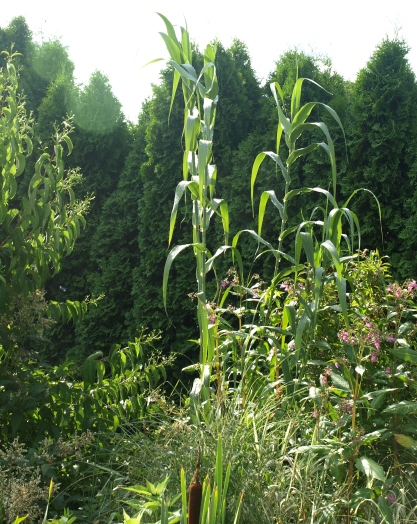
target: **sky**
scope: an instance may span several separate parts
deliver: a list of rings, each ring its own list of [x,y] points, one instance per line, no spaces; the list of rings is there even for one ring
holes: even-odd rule
[[[406,41],[411,50],[408,56],[412,69],[417,73],[417,18],[411,9],[415,1],[405,0],[337,0],[316,2],[301,0],[292,3],[266,0],[246,3],[233,0],[211,0],[205,3],[188,0],[120,0],[109,2],[90,0],[57,3],[56,0],[20,0],[16,2],[3,0],[0,12],[0,27],[6,27],[15,16],[24,16],[37,42],[59,37],[68,50],[70,58],[74,63],[77,84],[86,84],[93,71],[100,70],[108,77],[114,93],[121,103],[126,117],[136,122],[143,101],[152,94],[151,83],[157,83],[162,62],[142,67],[154,58],[167,58],[167,51],[158,32],[166,30],[163,22],[156,13],[161,12],[175,25],[184,26],[186,19],[191,38],[202,48],[216,36],[227,48],[236,37],[246,44],[252,60],[252,65],[261,81],[273,70],[275,63],[286,50],[296,48],[310,53],[327,55],[332,61],[333,69],[348,80],[354,80],[359,70],[364,67],[378,44],[387,36],[391,38],[397,34]]]

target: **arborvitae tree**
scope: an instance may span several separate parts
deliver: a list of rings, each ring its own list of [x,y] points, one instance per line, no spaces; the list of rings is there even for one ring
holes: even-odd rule
[[[61,71],[49,85],[46,94],[38,108],[38,137],[41,141],[40,147],[42,147],[42,142],[50,142],[54,124],[65,119],[72,112],[77,96],[77,89],[74,84],[74,80],[71,74]]]
[[[142,180],[140,174],[141,165],[147,161],[145,136],[149,118],[147,106],[145,102],[137,126],[130,129],[130,150],[116,190],[104,203],[97,228],[93,236],[90,255],[97,265],[98,269],[93,275],[90,283],[92,295],[101,297],[96,306],[90,308],[83,323],[76,327],[77,341],[78,346],[91,347],[107,352],[112,343],[125,343],[129,340],[135,340],[137,321],[132,316],[133,302],[132,285],[134,268],[139,265],[139,252],[137,247],[138,221],[138,204],[142,191]]]
[[[49,86],[61,73],[65,73],[68,77],[72,78],[75,67],[68,54],[68,49],[57,39],[46,41],[41,44],[36,44],[33,56],[32,67],[36,72]]]
[[[396,275],[403,278],[411,276],[409,272],[410,266],[403,256],[406,246],[405,237],[414,236],[414,231],[406,230],[406,223],[409,213],[405,204],[413,193],[415,189],[410,173],[415,157],[417,94],[415,78],[407,59],[408,48],[404,41],[397,38],[390,40],[386,37],[376,49],[366,67],[360,71],[352,91],[352,124],[349,131],[350,137],[349,150],[350,164],[343,180],[345,194],[350,193],[353,188],[364,187],[372,191],[380,202],[382,214],[383,241],[381,235],[377,206],[368,193],[360,193],[352,203],[352,208],[358,215],[362,226],[363,246],[372,249],[378,248],[381,253],[389,255]]]
[[[0,51],[6,51],[10,52],[13,46],[13,52],[21,54],[16,57],[15,64],[19,71],[19,94],[24,93],[26,98],[26,106],[28,110],[33,110],[35,106],[34,97],[35,99],[36,84],[33,80],[33,76],[32,63],[35,47],[32,40],[32,33],[29,28],[24,17],[20,16],[13,19],[6,28],[0,28]],[[5,55],[0,55],[0,67],[5,67],[7,59]]]
[[[263,91],[252,67],[248,50],[242,42],[236,39],[227,51],[221,45],[216,55],[216,64],[218,72],[219,90],[219,99],[214,140],[214,156],[218,171],[218,183],[216,189],[220,197],[228,202],[231,221],[231,230],[232,234],[250,225],[250,203],[248,198],[249,192],[250,169],[239,173],[236,169],[236,157],[241,146],[252,133],[263,135],[261,128],[263,100]],[[220,223],[216,224],[217,234],[215,238],[218,246],[222,239],[222,228]],[[249,214],[242,212],[245,206]]]
[[[43,99],[47,94],[47,90],[51,83],[63,72],[67,78],[73,78],[74,65],[69,58],[67,49],[57,38],[40,44],[33,43],[32,34],[24,18],[20,16],[13,19],[5,29],[0,28],[0,50],[10,51],[13,45],[13,51],[21,54],[16,59],[16,65],[19,70],[19,92],[24,95],[27,112],[33,112],[35,117]],[[0,67],[5,66],[5,57],[3,54],[0,58]]]
[[[75,124],[73,164],[80,166],[85,175],[82,187],[77,196],[88,195],[94,196],[88,217],[86,229],[81,236],[72,256],[64,265],[61,273],[47,285],[47,297],[56,300],[81,300],[88,296],[94,298],[93,288],[96,275],[102,270],[92,253],[93,238],[100,221],[100,217],[104,203],[116,189],[129,147],[129,134],[119,102],[113,94],[107,77],[96,71],[91,77],[88,85],[80,92],[75,104],[74,118]],[[64,356],[68,352],[76,353],[81,359],[90,350],[79,342],[72,326],[59,326],[55,334],[50,334],[55,341],[51,350],[55,354],[59,348],[60,355]],[[90,338],[90,346],[95,343]]]

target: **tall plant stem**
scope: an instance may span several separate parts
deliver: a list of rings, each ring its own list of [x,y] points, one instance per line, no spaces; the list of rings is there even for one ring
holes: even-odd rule
[[[216,332],[216,365],[217,387],[217,396],[218,404],[221,408],[223,414],[224,408],[224,404],[223,393],[220,364],[219,343],[218,337]],[[217,325],[215,328],[217,332]]]
[[[290,166],[287,165],[288,179],[285,184],[284,196],[283,213],[281,220],[281,224],[280,233],[278,239],[278,252],[275,263],[274,273],[274,277],[276,277],[278,273],[279,267],[281,260],[281,254],[283,243],[283,234],[285,231],[286,225],[288,220],[287,215],[288,203],[285,198],[289,191],[290,185],[289,179],[290,175]],[[267,306],[267,313],[266,322],[268,322],[271,312],[274,294],[276,287],[275,278],[273,278],[271,285],[269,289],[270,291]],[[289,155],[291,154],[292,150],[289,150]],[[277,150],[277,155],[279,152]]]
[[[348,524],[350,523],[350,504],[351,500],[353,483],[354,463],[353,464],[354,457],[357,453],[356,449],[353,455],[353,452],[349,458],[349,473],[347,491],[347,502],[348,500],[346,522]],[[356,421],[357,403],[359,387],[359,375],[357,372],[354,386],[352,389],[352,398],[353,402],[352,411],[352,422],[351,426],[352,432],[352,439],[356,439]],[[360,362],[362,358],[363,348],[360,353],[360,358],[357,360]]]
[[[284,203],[283,216],[281,220],[281,225],[280,234],[278,238],[278,249],[279,253],[276,259],[274,274],[276,277],[279,267],[281,261],[281,257],[280,252],[282,251],[283,241],[282,236],[285,230],[288,219],[287,216],[288,201],[285,198],[289,191],[290,186],[290,182],[286,181],[284,193]],[[290,166],[287,165],[288,179],[290,175]],[[292,152],[290,149],[290,154]]]
[[[397,434],[398,420],[398,415],[394,413],[394,434],[393,438],[394,468],[394,476],[397,477],[398,473],[398,443],[395,437],[396,432]],[[394,353],[394,364],[393,373],[392,386],[394,389],[394,399],[396,405],[398,402],[398,396],[396,386],[397,357]],[[400,310],[397,308],[397,317],[395,329],[395,335],[394,350],[397,349],[397,342],[398,334],[401,318]]]

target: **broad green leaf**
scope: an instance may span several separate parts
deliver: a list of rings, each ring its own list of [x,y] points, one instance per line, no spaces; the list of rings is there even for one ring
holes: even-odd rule
[[[198,80],[198,86],[199,92],[201,97],[210,99],[217,104],[218,94],[218,88],[216,70],[215,64],[211,62],[205,64],[199,75]],[[204,75],[206,85],[205,88],[200,81]]]
[[[180,79],[181,78],[179,73],[175,68],[174,70],[174,74],[172,88],[170,106],[168,117],[168,122],[170,121],[170,117],[172,110],[175,98],[176,93]]]
[[[417,412],[417,402],[414,402],[405,400],[397,403],[392,404],[385,409],[382,413],[403,415],[416,414]]]
[[[344,138],[346,144],[346,139],[344,129],[341,121],[337,113],[334,109],[327,105],[323,103],[318,102],[317,104],[320,105],[325,108],[334,119],[337,123],[342,131]]]
[[[154,59],[148,62],[141,66],[141,69],[147,67],[147,66],[152,64],[155,63],[166,60],[163,58],[157,58],[155,59]]]
[[[393,355],[394,355],[401,360],[412,363],[417,363],[417,351],[411,349],[407,347],[401,347],[401,346],[394,349],[394,348],[387,347],[386,350]]]
[[[363,455],[355,460],[355,465],[358,470],[364,473],[367,477],[379,480],[383,482],[386,480],[386,476],[382,467],[378,464],[372,459]]]
[[[342,376],[339,374],[332,371],[331,374],[331,378],[333,386],[342,391],[349,392],[351,391],[350,385],[348,381]]]
[[[276,103],[278,106],[279,100],[278,102],[277,91],[279,95],[282,103],[284,103],[284,97],[282,89],[279,83],[277,82],[275,82],[271,84],[270,83],[270,87]]]
[[[417,440],[413,439],[412,437],[401,434],[395,434],[394,437],[395,439],[401,446],[406,447],[417,447]]]

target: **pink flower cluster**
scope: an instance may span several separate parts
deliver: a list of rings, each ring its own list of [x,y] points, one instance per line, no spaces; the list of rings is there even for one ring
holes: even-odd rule
[[[414,295],[417,290],[417,284],[416,280],[412,280],[404,283],[402,288],[398,283],[395,282],[389,285],[386,289],[387,294],[391,295],[395,298],[408,298]]]
[[[305,285],[301,282],[297,282],[297,286],[295,290],[294,284],[291,280],[286,280],[281,283],[280,287],[284,292],[289,293],[299,292],[305,289]]]
[[[358,345],[364,344],[367,346],[373,346],[374,349],[371,353],[370,359],[372,363],[376,363],[378,359],[378,355],[381,349],[382,335],[377,326],[376,327],[372,321],[365,317],[363,319],[364,326],[358,325],[350,332],[346,330],[343,330],[338,333],[339,340],[345,344]],[[391,342],[395,341],[395,337],[391,335],[386,339]]]

